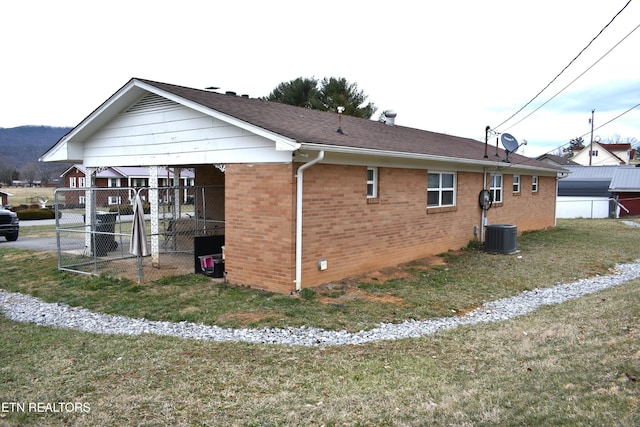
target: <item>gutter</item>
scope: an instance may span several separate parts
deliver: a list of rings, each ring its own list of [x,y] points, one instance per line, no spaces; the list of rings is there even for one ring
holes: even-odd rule
[[[491,160],[484,160],[426,154],[412,153],[393,151],[331,145],[312,143],[300,143],[300,149],[306,149],[315,151],[320,150],[335,153],[365,155],[391,158],[395,158],[441,162],[455,163],[457,164],[486,167],[516,167],[519,169],[524,169],[530,171],[549,172],[557,174],[564,171],[555,168],[551,168],[529,165],[524,165],[517,163],[506,163],[501,161]]]
[[[303,178],[303,171],[324,159],[325,150],[321,150],[316,158],[300,166],[297,171],[296,177],[297,181],[296,208],[296,233],[295,242],[296,246],[295,261],[295,289],[298,293],[301,289],[302,261],[302,224]]]

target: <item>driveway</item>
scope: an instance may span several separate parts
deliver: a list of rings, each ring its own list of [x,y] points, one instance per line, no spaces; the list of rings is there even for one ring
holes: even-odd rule
[[[57,243],[55,237],[40,238],[36,237],[25,237],[19,236],[18,240],[14,242],[10,242],[0,236],[0,248],[14,248],[38,251],[57,251]],[[29,226],[48,225],[55,225],[55,219],[43,220],[21,221],[20,224],[21,229]]]
[[[19,237],[17,241],[11,242],[7,241],[3,238],[0,238],[0,248],[14,248],[30,250],[35,251],[57,251],[57,243],[55,237],[42,238],[32,237]]]

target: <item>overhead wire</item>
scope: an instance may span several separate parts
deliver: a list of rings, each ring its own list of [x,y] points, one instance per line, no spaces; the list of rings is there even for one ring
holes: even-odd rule
[[[550,98],[532,111],[521,119],[512,125],[508,127],[505,131],[512,128],[526,119],[546,105],[548,103],[559,95],[589,71],[616,48],[635,31],[640,28],[640,24],[639,24],[617,43],[584,71],[575,78]]]
[[[530,100],[508,118],[498,125],[493,128],[494,130],[502,126],[522,111],[528,106],[536,99],[550,86],[581,56],[583,52],[587,50],[591,45],[610,25],[627,7],[631,2],[633,0],[629,0],[615,15],[577,55],[541,90]]]
[[[626,114],[639,107],[640,107],[640,102],[625,111],[616,116],[604,123],[594,128],[593,131],[594,132],[602,128]],[[542,155],[550,154],[560,149],[562,149],[566,146],[571,144],[571,141],[550,150]],[[582,138],[591,134],[591,131],[586,133],[575,138],[577,139]]]

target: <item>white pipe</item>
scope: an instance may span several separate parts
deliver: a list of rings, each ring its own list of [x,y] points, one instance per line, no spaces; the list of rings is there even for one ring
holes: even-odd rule
[[[485,209],[481,207],[481,214],[480,235],[480,243],[484,243],[485,237]],[[487,169],[483,167],[483,190],[487,190],[486,189]]]
[[[303,187],[303,171],[324,159],[325,150],[321,150],[316,158],[302,165],[298,168],[296,177],[297,181],[296,215],[296,246],[295,287],[296,291],[301,291],[302,259],[302,221]]]

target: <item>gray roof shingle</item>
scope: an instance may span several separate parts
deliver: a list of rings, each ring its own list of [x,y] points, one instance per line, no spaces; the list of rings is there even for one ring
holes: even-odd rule
[[[134,79],[161,90],[277,134],[294,140],[300,143],[331,147],[343,147],[384,152],[390,152],[482,161],[495,161],[495,146],[489,146],[489,159],[484,158],[485,143],[477,140],[384,123],[372,120],[343,115],[340,123],[338,113],[320,111],[252,98],[219,93],[141,79]],[[508,156],[513,164],[551,170],[563,171],[561,167],[549,164],[513,153]],[[499,149],[500,160],[505,157],[504,149]],[[337,131],[340,126],[343,132]]]

